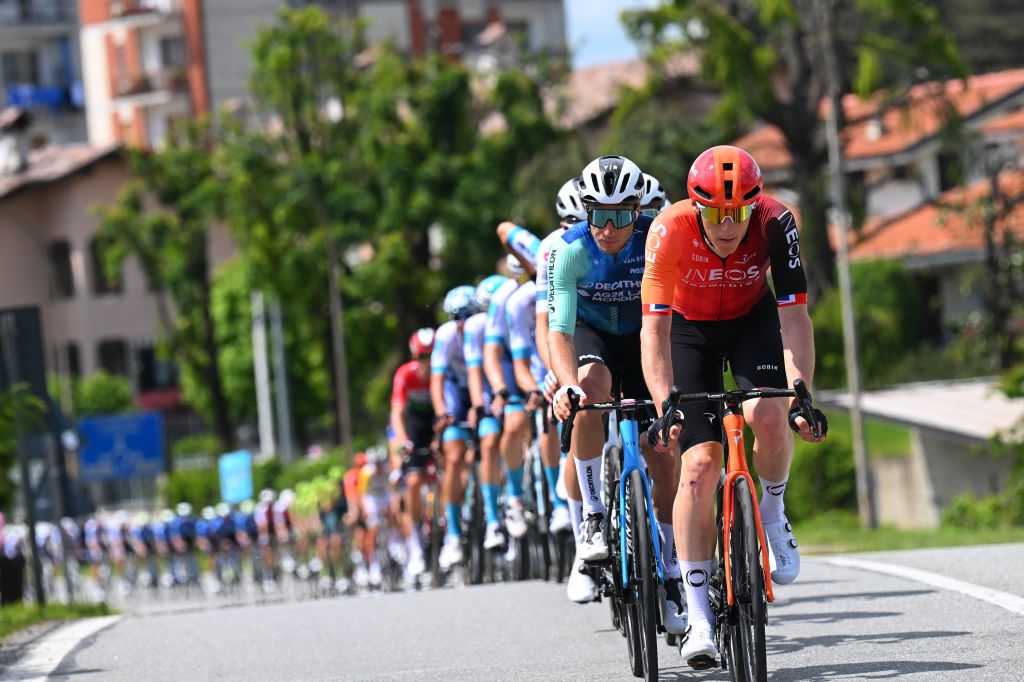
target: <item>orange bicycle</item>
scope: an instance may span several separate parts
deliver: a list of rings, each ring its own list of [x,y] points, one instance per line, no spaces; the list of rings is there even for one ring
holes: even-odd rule
[[[681,403],[710,401],[724,404],[723,427],[728,442],[724,474],[720,481],[717,499],[718,565],[711,579],[710,594],[716,618],[715,630],[716,644],[722,656],[722,665],[736,682],[761,682],[767,679],[765,628],[767,620],[767,603],[774,601],[768,550],[764,535],[754,483],[749,471],[744,443],[744,419],[740,405],[748,399],[796,397],[803,416],[812,427],[816,437],[821,436],[810,394],[803,381],[798,379],[791,389],[760,388],[709,393],[683,394],[679,387],[673,387],[668,402],[669,409],[675,411]],[[711,667],[716,663],[709,660],[704,667]]]

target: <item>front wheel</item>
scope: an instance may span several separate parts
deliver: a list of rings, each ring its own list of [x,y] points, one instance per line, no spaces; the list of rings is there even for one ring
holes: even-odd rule
[[[734,597],[734,624],[729,639],[733,658],[732,673],[733,679],[754,682],[766,682],[767,676],[765,629],[767,620],[767,606],[765,581],[761,560],[760,544],[756,526],[753,498],[747,479],[740,477],[734,485],[733,526],[730,536],[731,567]]]
[[[630,545],[626,548],[630,553],[630,583],[629,590],[632,602],[629,607],[630,618],[635,620],[639,639],[641,664],[639,673],[634,663],[634,674],[655,681],[658,677],[658,649],[657,626],[658,610],[657,571],[654,561],[654,550],[642,474],[638,469],[630,473],[627,504],[631,505],[628,522]]]

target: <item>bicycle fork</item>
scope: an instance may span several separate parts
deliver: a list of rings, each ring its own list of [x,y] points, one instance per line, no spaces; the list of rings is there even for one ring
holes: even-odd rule
[[[759,502],[753,480],[746,465],[744,439],[744,420],[741,413],[729,406],[723,418],[723,425],[729,440],[729,461],[723,489],[723,545],[727,598],[727,602],[731,607],[735,602],[731,563],[731,537],[734,525],[733,512],[735,482],[742,477],[746,479],[751,495],[754,520],[760,546],[761,560],[765,581],[766,596],[769,603],[774,601],[767,541],[764,532],[759,509]]]
[[[653,507],[649,482],[646,473],[640,464],[638,428],[637,422],[631,419],[621,419],[619,423],[619,431],[623,444],[623,468],[620,476],[619,489],[620,542],[622,561],[621,569],[623,589],[630,586],[628,567],[627,536],[629,531],[626,516],[626,501],[625,497],[626,485],[633,470],[638,470],[641,476],[643,491],[646,502],[647,517],[645,521],[651,533],[654,551],[654,563],[656,567],[658,584],[664,583],[661,555],[660,533],[655,530],[658,526],[653,523]]]

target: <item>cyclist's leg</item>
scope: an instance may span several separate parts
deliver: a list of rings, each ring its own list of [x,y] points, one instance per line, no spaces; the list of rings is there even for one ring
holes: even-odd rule
[[[789,398],[754,399],[743,404],[744,415],[754,434],[754,466],[761,480],[760,512],[776,568],[772,572],[773,580],[786,585],[796,579],[800,568],[799,554],[792,531],[784,512],[784,495],[787,485],[793,450],[793,435],[787,424]],[[738,386],[742,388],[764,387],[787,388],[787,378],[777,309],[771,298],[765,298],[751,311],[745,333],[739,336],[730,352],[730,364]]]
[[[522,504],[525,450],[529,431],[529,421],[521,396],[513,396],[512,401],[506,405],[504,412],[504,426],[500,443],[501,454],[505,464],[506,486],[506,525],[511,536],[520,537],[526,533],[527,527]]]
[[[691,636],[687,638],[681,653],[686,661],[718,657],[712,634],[715,620],[710,602],[708,587],[714,564],[713,557],[717,534],[715,518],[715,495],[723,459],[721,424],[717,407],[711,403],[684,403],[681,407],[684,414],[684,430],[679,442],[683,451],[680,478],[673,508],[673,526],[687,603]],[[721,359],[709,346],[705,331],[674,313],[672,336],[672,357],[674,381],[685,393],[721,390],[723,383]]]
[[[498,507],[499,503],[501,478],[500,465],[500,448],[501,426],[497,418],[489,414],[480,421],[478,428],[478,446],[480,450],[480,468],[481,486],[486,526],[485,548],[494,549],[504,545],[505,541],[501,528],[501,518]]]

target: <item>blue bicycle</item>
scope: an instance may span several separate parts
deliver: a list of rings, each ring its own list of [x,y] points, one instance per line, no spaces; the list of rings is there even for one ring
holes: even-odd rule
[[[579,407],[579,396],[570,390],[571,412],[563,427],[561,445],[564,452],[569,451],[575,415],[581,410],[616,411],[622,447],[617,490],[609,499],[609,559],[602,563],[599,575],[602,592],[613,601],[613,614],[625,614],[619,620],[624,629],[633,675],[654,681],[658,676],[658,633],[664,631],[659,604],[658,587],[665,581],[662,571],[660,538],[651,498],[650,483],[641,464],[637,420],[653,409],[653,401],[622,400]]]

